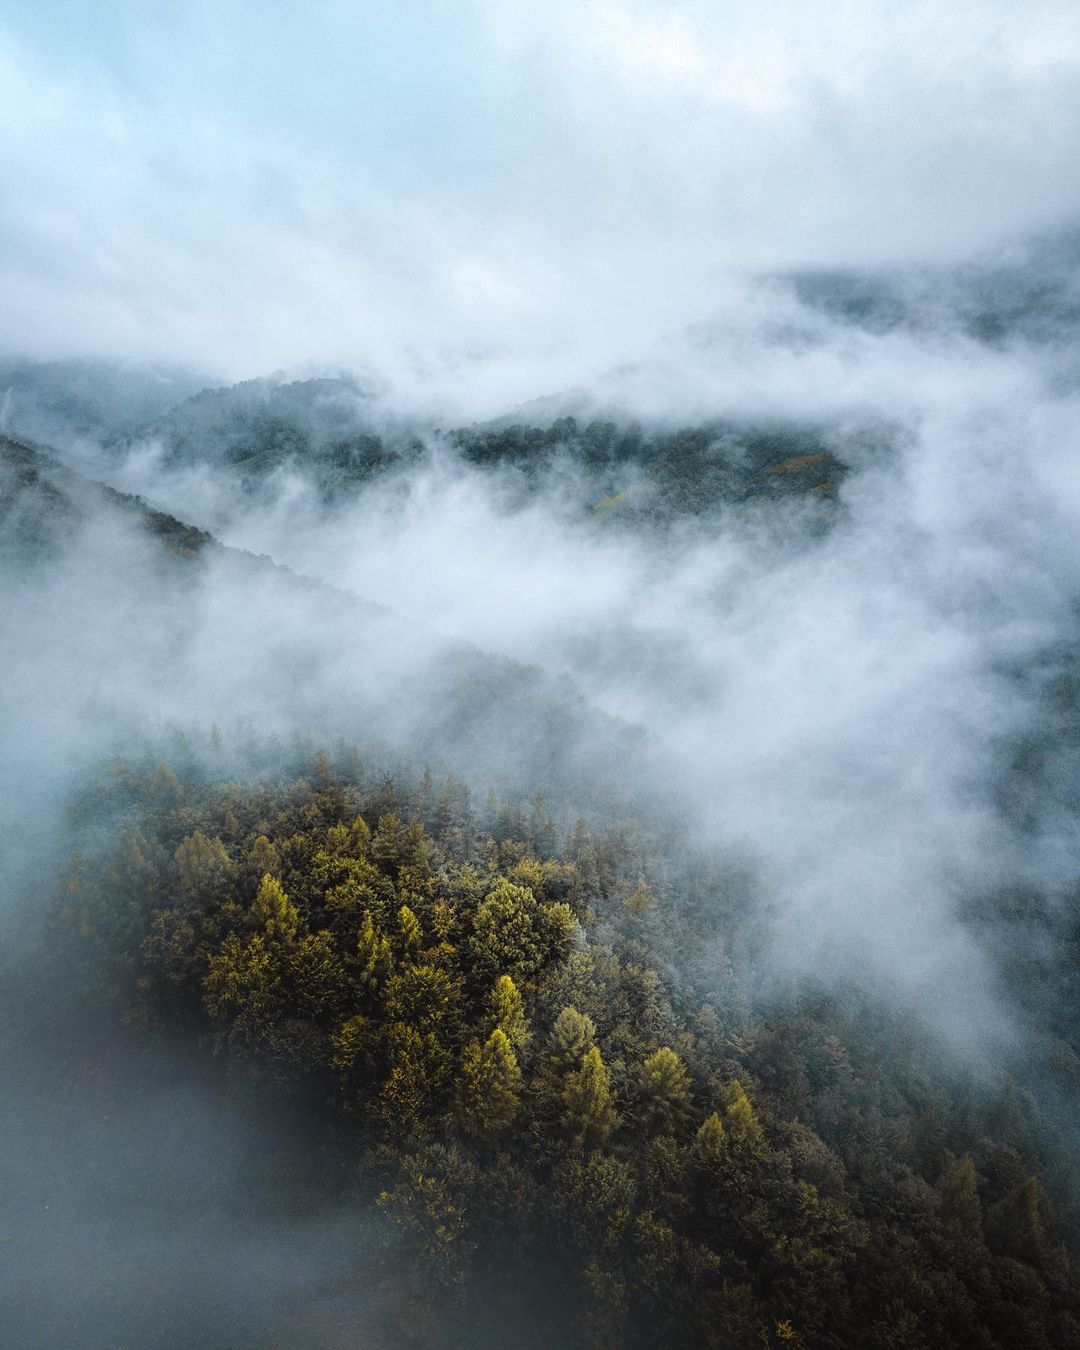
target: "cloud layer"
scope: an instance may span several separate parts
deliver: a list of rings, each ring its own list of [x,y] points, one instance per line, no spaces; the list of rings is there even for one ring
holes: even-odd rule
[[[730,273],[797,262],[955,256],[1076,210],[1080,121],[1080,38],[1067,0],[1016,7],[990,0],[951,7],[884,3],[669,5],[618,0],[593,5],[418,1],[389,13],[324,0],[302,12],[251,3],[194,4],[166,19],[126,0],[98,6],[92,23],[77,6],[54,0],[48,6],[10,5],[0,26],[0,168],[11,187],[0,210],[6,345],[39,355],[88,354],[193,360],[237,377],[293,364],[375,366],[403,379],[441,374],[445,384],[495,379],[512,400],[541,394],[646,352],[658,335],[722,311]]]

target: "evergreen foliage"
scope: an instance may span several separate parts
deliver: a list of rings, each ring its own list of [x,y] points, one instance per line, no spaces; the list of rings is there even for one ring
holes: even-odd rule
[[[495,804],[478,821],[464,784],[402,779],[369,788],[319,758],[301,776],[237,786],[124,765],[108,778],[119,829],[100,857],[79,859],[53,910],[55,951],[137,1025],[204,1032],[242,1074],[310,1096],[353,1138],[361,1182],[402,1235],[418,1271],[411,1296],[436,1311],[480,1279],[513,1288],[540,1267],[569,1313],[565,1344],[641,1347],[930,1347],[1057,1350],[1080,1346],[1080,1288],[1072,1255],[1078,1230],[1074,1159],[1026,1094],[998,1075],[959,1074],[889,1011],[811,987],[780,1000],[755,999],[738,961],[752,923],[704,872],[679,868],[640,826],[562,823],[568,847],[560,857],[552,804]]]

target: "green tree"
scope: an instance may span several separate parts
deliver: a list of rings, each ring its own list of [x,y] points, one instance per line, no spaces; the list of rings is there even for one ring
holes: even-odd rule
[[[462,1053],[454,1115],[456,1127],[464,1134],[479,1137],[491,1135],[507,1128],[516,1117],[520,1106],[521,1073],[512,1045],[501,1028],[496,1027],[483,1045],[476,1041],[470,1041]]]
[[[580,1012],[572,1006],[565,1006],[556,1019],[549,1043],[549,1052],[559,1070],[568,1071],[580,1065],[582,1058],[595,1042],[595,1025],[589,1016]]]
[[[643,1122],[649,1131],[673,1133],[686,1123],[692,1111],[691,1084],[689,1074],[681,1058],[668,1047],[661,1047],[646,1059],[643,1066],[641,1080]]]
[[[699,1128],[695,1137],[691,1151],[693,1159],[700,1170],[708,1174],[714,1173],[728,1155],[728,1145],[727,1132],[719,1113],[713,1112],[706,1119]]]
[[[371,857],[380,869],[396,877],[398,868],[402,862],[403,832],[400,819],[396,812],[390,811],[381,816],[371,847]]]
[[[215,899],[224,899],[231,890],[235,875],[235,868],[221,839],[215,836],[210,838],[200,831],[196,831],[180,843],[175,852],[175,856],[181,888],[188,900],[196,904],[206,904]]]
[[[347,1073],[359,1062],[365,1059],[370,1059],[373,1046],[373,1024],[370,1018],[357,1014],[340,1024],[331,1037],[331,1067],[343,1073]]]
[[[476,911],[471,947],[472,967],[489,988],[500,973],[507,973],[517,982],[522,982],[540,968],[544,958],[544,944],[538,928],[538,905],[531,890],[511,884],[506,878],[498,877]]]
[[[350,848],[353,854],[358,857],[366,857],[370,851],[372,836],[370,829],[361,815],[357,815],[350,828]]]
[[[452,1065],[451,1055],[434,1036],[402,1023],[392,1023],[387,1027],[386,1042],[389,1071],[379,1097],[378,1114],[383,1124],[394,1129],[412,1130],[423,1125],[435,1111],[448,1083]]]
[[[568,1075],[563,1090],[563,1124],[572,1136],[589,1148],[603,1143],[614,1129],[617,1123],[609,1075],[598,1047],[594,1046],[583,1055],[580,1068]]]
[[[281,860],[279,851],[266,835],[259,835],[249,849],[245,861],[245,871],[251,878],[260,880],[266,873],[279,878],[281,869]]]
[[[460,1002],[460,992],[449,971],[429,963],[422,963],[399,969],[387,982],[385,993],[385,1009],[389,1020],[406,1023],[422,1030],[444,1034],[447,1024],[456,1020]]]
[[[263,934],[257,933],[244,944],[235,932],[227,936],[220,949],[210,957],[203,987],[205,1007],[211,1016],[229,1023],[228,1042],[238,1051],[251,1052],[268,1048],[272,1045],[280,1012],[281,976],[278,958],[267,946]]]
[[[495,1027],[503,1031],[515,1052],[519,1054],[526,1049],[531,1038],[520,992],[509,975],[503,975],[496,981],[491,998],[491,1011]]]
[[[752,1105],[741,1084],[736,1080],[731,1080],[725,1091],[725,1125],[728,1136],[735,1145],[753,1151],[760,1147],[764,1140],[763,1132]]]
[[[296,939],[300,925],[300,914],[290,901],[279,881],[267,872],[263,877],[251,911],[252,918],[263,931],[270,942],[292,943]]]
[[[341,1008],[347,996],[347,985],[344,967],[335,949],[330,933],[322,931],[316,934],[306,934],[291,950],[287,959],[287,969],[297,1011],[306,1016],[320,1019],[336,1012]]]
[[[408,956],[417,952],[422,942],[422,928],[419,920],[413,911],[406,905],[401,905],[398,914],[398,923],[400,939],[400,946],[403,956]]]
[[[371,993],[377,993],[383,986],[394,966],[393,951],[388,940],[379,930],[375,924],[370,911],[365,911],[357,941],[357,960],[359,971],[359,984]]]
[[[957,1160],[952,1154],[947,1154],[945,1167],[939,1185],[942,1202],[942,1216],[946,1222],[963,1232],[971,1235],[981,1232],[982,1213],[977,1191],[977,1174],[972,1160],[968,1154]]]

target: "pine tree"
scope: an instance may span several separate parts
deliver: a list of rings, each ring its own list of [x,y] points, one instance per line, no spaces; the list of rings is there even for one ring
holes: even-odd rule
[[[396,812],[390,811],[381,816],[371,847],[371,855],[376,864],[384,871],[395,877],[402,858],[403,832],[400,819]]]
[[[431,1112],[437,1099],[442,1096],[450,1066],[450,1057],[445,1049],[434,1036],[402,1023],[391,1023],[386,1032],[386,1041],[390,1071],[380,1093],[377,1110],[384,1124],[394,1129],[410,1129],[422,1123]]]
[[[491,997],[491,1009],[495,1027],[502,1029],[516,1054],[526,1049],[531,1037],[521,995],[511,978],[502,974],[496,982]]]
[[[398,921],[400,936],[401,951],[406,955],[414,954],[419,948],[422,940],[422,928],[419,920],[413,911],[406,905],[402,905],[398,913]]]
[[[259,835],[251,846],[246,859],[246,870],[249,877],[261,879],[266,873],[278,878],[281,868],[281,860],[279,851],[266,835]]]
[[[582,1058],[594,1044],[595,1027],[591,1018],[571,1006],[565,1006],[556,1019],[549,1043],[549,1052],[556,1068],[566,1071],[580,1065]]]
[[[251,911],[252,917],[265,933],[268,941],[289,943],[295,940],[300,924],[299,912],[289,900],[282,886],[271,874],[267,873],[263,877]]]
[[[661,1047],[646,1059],[643,1065],[641,1082],[643,1119],[647,1129],[656,1132],[673,1133],[686,1122],[692,1111],[691,1086],[689,1074],[681,1058],[668,1047]]]
[[[288,957],[287,967],[292,994],[298,1009],[311,1017],[318,1018],[337,1011],[346,1000],[348,987],[344,968],[336,950],[330,933],[324,930],[317,933],[305,935],[295,946]]]
[[[436,1032],[445,1039],[447,1024],[455,1020],[460,1002],[460,989],[450,973],[429,963],[422,963],[401,968],[387,981],[385,993],[385,1013],[390,1020],[403,1022],[422,1030]]]
[[[520,1104],[521,1073],[512,1045],[501,1028],[496,1027],[483,1045],[476,1041],[470,1041],[463,1050],[455,1109],[455,1123],[462,1133],[479,1137],[490,1135],[506,1128],[516,1117]]]
[[[474,920],[471,948],[472,964],[477,974],[492,982],[503,972],[520,982],[536,972],[543,963],[548,950],[542,929],[543,917],[531,889],[514,885],[503,877],[499,877],[477,909]]]
[[[207,836],[200,831],[196,831],[180,843],[175,852],[181,887],[190,901],[202,904],[214,899],[220,900],[230,888],[235,874],[235,869],[221,838]]]
[[[357,815],[350,828],[350,847],[353,854],[358,857],[366,857],[370,851],[372,836],[371,831],[361,815]]]
[[[373,1039],[372,1023],[368,1017],[358,1014],[351,1017],[341,1024],[331,1037],[331,1067],[343,1073],[351,1069],[370,1047]]]
[[[946,1222],[958,1230],[973,1235],[981,1232],[982,1216],[981,1207],[977,1192],[977,1175],[972,1159],[967,1155],[957,1160],[952,1154],[948,1154],[944,1171],[939,1186],[942,1199],[942,1216]]]
[[[701,1170],[709,1174],[715,1171],[727,1156],[727,1132],[719,1113],[712,1112],[699,1128],[693,1143],[691,1152],[694,1161]]]
[[[763,1133],[752,1106],[742,1086],[737,1080],[733,1080],[726,1089],[725,1123],[728,1136],[735,1145],[754,1150],[763,1143]]]
[[[342,856],[347,855],[350,849],[350,832],[348,827],[343,824],[336,824],[327,831],[324,846],[325,852],[333,856]]]
[[[369,911],[365,911],[357,941],[357,957],[359,969],[359,980],[362,986],[373,993],[381,989],[393,968],[394,962],[392,950],[389,942],[378,930]]]
[[[644,882],[640,882],[624,901],[625,908],[635,919],[643,919],[652,909],[653,904],[651,895]]]
[[[563,1091],[563,1123],[571,1135],[590,1148],[605,1142],[617,1124],[608,1072],[603,1062],[599,1048],[594,1046],[583,1055],[580,1068],[568,1075]]]

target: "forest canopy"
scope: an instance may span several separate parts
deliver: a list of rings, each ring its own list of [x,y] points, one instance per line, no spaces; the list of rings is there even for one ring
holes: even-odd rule
[[[1071,1252],[1078,1220],[1068,1161],[1031,1097],[999,1066],[950,1064],[904,1014],[807,983],[782,995],[755,993],[747,964],[754,915],[724,897],[723,881],[636,821],[575,820],[546,800],[483,802],[455,777],[372,774],[353,753],[238,782],[131,760],[114,765],[72,813],[115,824],[75,861],[52,911],[52,951],[82,990],[120,1012],[136,1037],[195,1034],[249,1092],[302,1098],[317,1108],[318,1129],[346,1141],[339,1180],[376,1207],[409,1254],[398,1272],[404,1345],[437,1319],[449,1344],[479,1306],[545,1285],[545,1318],[562,1343],[602,1346],[1080,1346],[1080,1289]],[[674,978],[676,954],[705,946],[711,960]]]

